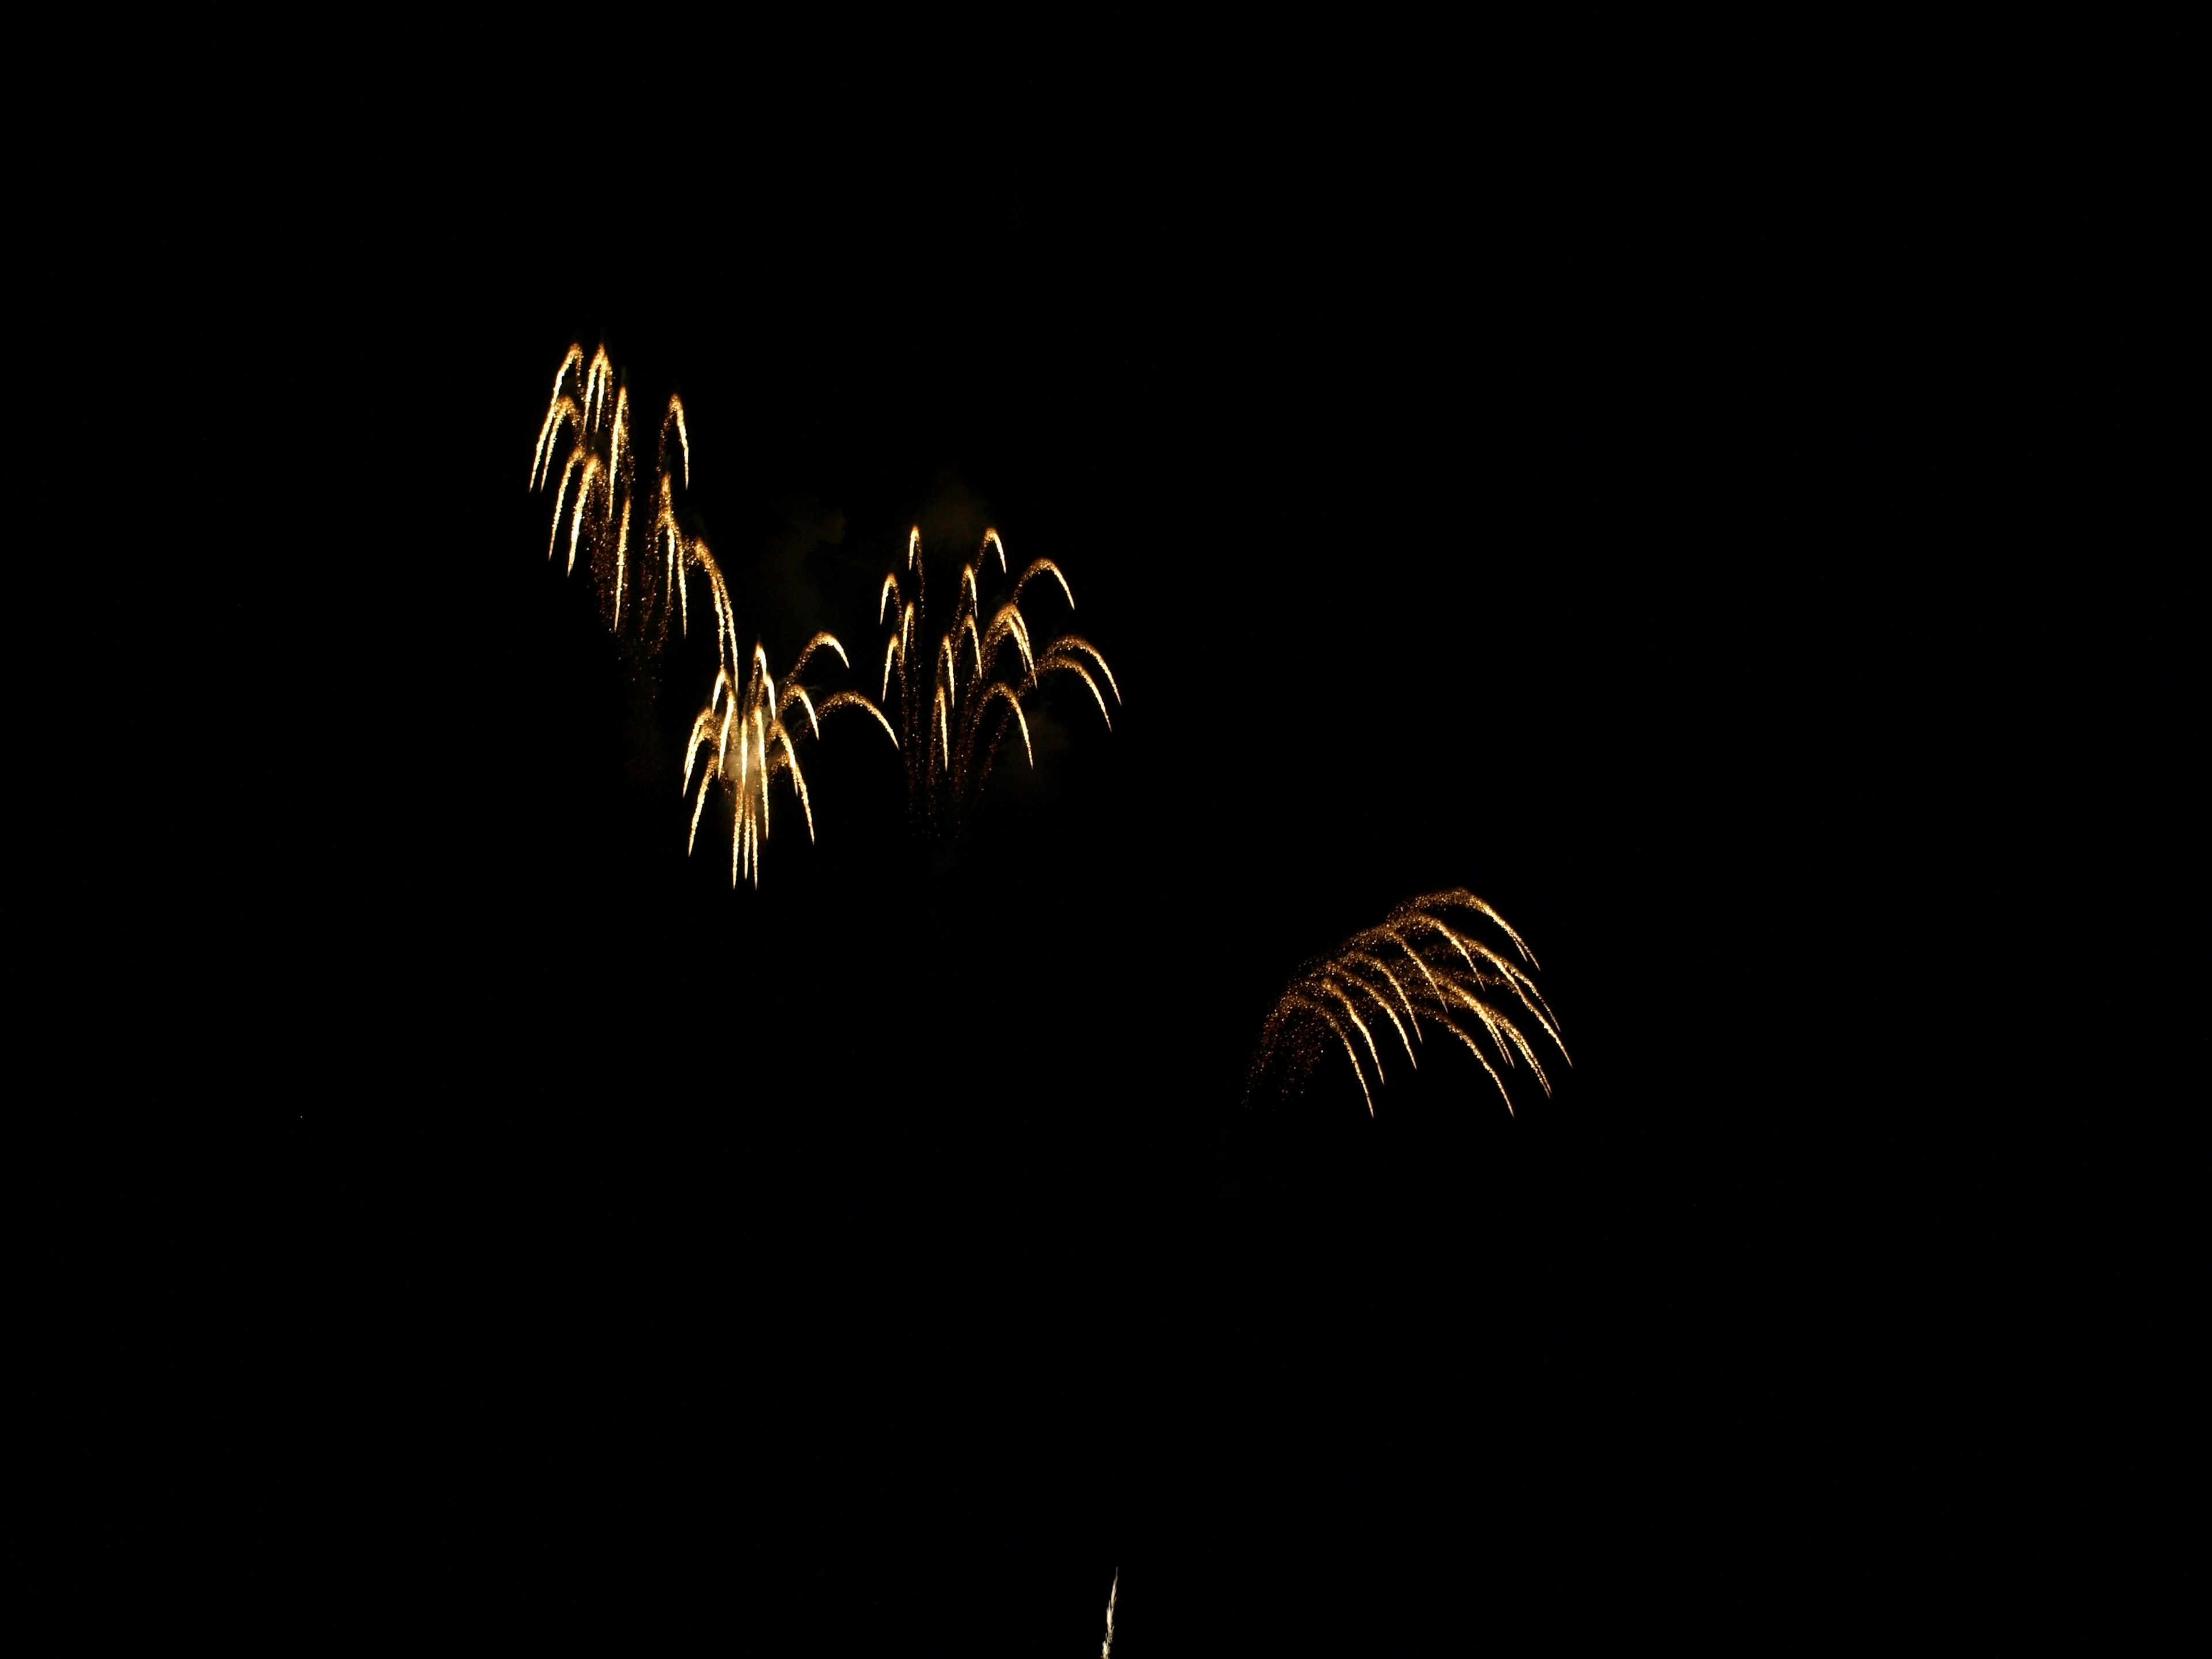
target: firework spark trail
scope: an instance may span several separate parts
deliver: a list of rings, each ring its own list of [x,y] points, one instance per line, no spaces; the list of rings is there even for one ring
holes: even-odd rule
[[[1106,1612],[1104,1638],[1102,1648],[1102,1659],[1109,1659],[1114,1636],[1114,1613],[1116,1597],[1118,1594],[1118,1566],[1115,1571]]]
[[[1021,606],[1025,588],[1038,576],[1052,576],[1071,611],[1075,605],[1066,575],[1050,559],[1034,560],[1012,582],[1011,593],[995,605],[986,603],[979,580],[994,559],[1000,575],[1012,574],[1005,543],[996,529],[987,530],[974,562],[962,568],[950,616],[933,647],[923,647],[929,617],[926,562],[918,526],[909,532],[905,571],[888,573],[879,591],[878,622],[890,623],[883,656],[881,695],[887,705],[895,684],[899,697],[899,743],[906,758],[910,810],[917,822],[940,834],[955,831],[963,809],[987,781],[1010,720],[1020,732],[1025,756],[1034,767],[1035,753],[1024,702],[1050,674],[1073,677],[1088,689],[1110,732],[1113,721],[1105,691],[1121,702],[1117,684],[1102,653],[1081,635],[1063,633],[1037,649]]]
[[[1408,1062],[1415,1065],[1424,1018],[1449,1032],[1475,1055],[1512,1112],[1512,1100],[1492,1056],[1507,1070],[1523,1060],[1548,1096],[1550,1079],[1519,1021],[1531,1022],[1567,1060],[1556,1018],[1526,969],[1538,966],[1534,954],[1502,915],[1463,887],[1425,895],[1395,907],[1382,923],[1353,936],[1328,957],[1309,965],[1294,979],[1267,1018],[1248,1075],[1247,1100],[1279,1062],[1290,1089],[1299,1089],[1334,1044],[1352,1065],[1371,1115],[1376,1109],[1366,1069],[1371,1064],[1377,1088],[1382,1081],[1382,1054],[1369,1021],[1383,1016],[1395,1030]],[[1473,931],[1485,921],[1508,940],[1517,961]],[[1471,1026],[1490,1040],[1487,1053]]]
[[[677,483],[690,487],[688,423],[681,399],[672,395],[659,427],[650,502],[638,514],[629,391],[603,346],[587,361],[580,344],[572,345],[556,374],[550,401],[533,452],[530,487],[556,489],[548,558],[566,542],[569,573],[581,550],[598,584],[604,617],[619,640],[650,659],[665,641],[671,619],[689,635],[689,594],[694,577],[704,580],[712,611],[716,672],[706,705],[695,717],[684,757],[681,790],[694,793],[686,850],[694,846],[709,795],[719,784],[731,799],[732,885],[742,874],[758,883],[761,850],[769,834],[773,782],[786,773],[812,839],[811,796],[799,757],[799,740],[819,738],[823,718],[846,708],[866,710],[897,745],[899,737],[875,704],[857,691],[840,691],[820,699],[799,678],[818,652],[832,651],[850,667],[842,646],[827,632],[813,635],[785,675],[775,676],[760,644],[748,655],[740,647],[735,612],[722,572],[706,541],[684,532],[677,505]],[[630,542],[634,517],[649,515],[647,545],[634,561]]]

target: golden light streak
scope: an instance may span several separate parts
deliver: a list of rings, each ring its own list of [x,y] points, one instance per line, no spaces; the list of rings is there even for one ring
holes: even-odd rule
[[[690,836],[687,840],[687,857],[695,848],[698,823],[706,805],[708,791],[702,786],[698,793],[697,799],[690,821]],[[687,761],[686,775],[688,781],[689,764]]]
[[[578,413],[572,399],[559,392],[556,383],[556,394],[545,416],[533,456],[530,488],[533,490],[539,487],[541,477],[550,463],[558,425],[577,419]]]
[[[1418,1069],[1418,1062],[1406,1025],[1399,1020],[1397,1012],[1388,999],[1375,995],[1372,985],[1340,967],[1337,971],[1358,988],[1372,996],[1398,1032],[1410,1063]],[[1363,953],[1348,958],[1372,963],[1376,959]],[[1396,981],[1384,969],[1384,975],[1396,988]],[[1398,993],[1402,999],[1402,989]],[[1413,1012],[1408,1005],[1408,1014]],[[1417,1026],[1418,1017],[1414,1016]]]
[[[1065,575],[1057,565],[1048,559],[1039,559],[1032,562],[1016,582],[1013,597],[1018,604],[1024,588],[1031,579],[1041,572],[1050,574],[1058,580],[1071,611],[1075,606],[1071,588]]]
[[[586,507],[592,493],[592,484],[601,471],[595,457],[586,461],[582,469],[571,525],[567,568],[569,573],[573,573],[579,543],[584,523]]]
[[[678,397],[672,395],[668,410],[663,419],[662,441],[664,445],[669,424],[673,423],[678,441],[682,463],[683,480],[685,487],[690,489],[688,430],[684,408]]]
[[[810,736],[819,738],[818,721],[812,702],[804,687],[794,685],[782,701],[778,711],[780,714],[788,708],[791,702],[795,700],[805,708],[807,714]]]
[[[1334,1012],[1324,1005],[1304,995],[1287,994],[1278,1008],[1288,1007],[1316,1014],[1327,1024],[1343,1048],[1359,1082],[1371,1116],[1374,1113],[1372,1097],[1368,1091],[1364,1076],[1349,1036],[1337,1021]]]
[[[1371,1032],[1360,1016],[1353,1001],[1336,983],[1324,980],[1322,988],[1324,993],[1332,997],[1342,1006],[1365,1042],[1369,1054],[1376,1066],[1378,1082],[1382,1080],[1382,1063]]]
[[[816,652],[823,649],[834,651],[846,667],[850,669],[851,660],[842,643],[833,635],[823,630],[812,635],[794,660],[792,672],[795,673],[803,671]]]
[[[1025,717],[1019,702],[1011,690],[1001,683],[994,683],[986,690],[985,698],[1003,698],[1012,711],[1021,732],[1026,757],[1033,770],[1035,766],[1034,752]]]
[[[1379,1084],[1383,1077],[1379,1052],[1364,1017],[1379,1011],[1396,1026],[1410,1061],[1424,1018],[1450,1031],[1476,1056],[1511,1113],[1513,1100],[1500,1072],[1523,1061],[1547,1096],[1553,1087],[1534,1047],[1515,1016],[1531,1019],[1571,1066],[1556,1021],[1533,979],[1521,966],[1475,933],[1469,915],[1496,927],[1531,967],[1536,959],[1520,936],[1492,906],[1462,887],[1422,896],[1395,907],[1381,924],[1354,935],[1328,957],[1306,965],[1268,1015],[1248,1075],[1247,1100],[1271,1077],[1288,1092],[1301,1089],[1334,1039],[1350,1060],[1371,1115],[1376,1106],[1358,1048],[1339,1016],[1340,1011],[1364,1039]],[[1469,1015],[1489,1044],[1488,1049],[1461,1020]],[[1361,969],[1381,975],[1386,990]]]
[[[1121,701],[1117,684],[1103,655],[1085,640],[1078,635],[1067,635],[1055,641],[1053,648],[1079,652],[1090,657],[1104,675],[1117,702]]]
[[[617,545],[617,574],[614,610],[614,627],[619,632],[627,568],[627,559],[632,505],[626,498],[623,503]]]
[[[1111,726],[1111,716],[1107,708],[1103,695],[1085,666],[1073,658],[1055,659],[1048,649],[1045,665],[1049,668],[1057,668],[1077,675],[1091,690],[1109,730]]]
[[[864,710],[874,718],[893,743],[895,749],[898,747],[898,735],[876,704],[857,692],[844,691],[835,694],[820,706],[819,714],[824,716],[836,710],[845,708],[857,708]]]
[[[1344,954],[1346,960],[1356,961],[1376,969],[1391,984],[1408,1017],[1418,1021],[1413,1005],[1394,972],[1382,959],[1363,951],[1348,951]]]
[[[1102,1659],[1109,1659],[1114,1636],[1114,1614],[1118,1589],[1118,1567],[1116,1567],[1109,1591],[1109,1598],[1106,1611],[1104,1637],[1102,1647]]]
[[[556,375],[553,388],[553,396],[557,399],[561,395],[563,384],[569,370],[582,364],[584,359],[580,343],[574,343],[569,349]]]
[[[1036,757],[1025,703],[1050,676],[1079,678],[1091,693],[1109,731],[1113,721],[1107,694],[1117,706],[1122,696],[1102,653],[1078,635],[1060,635],[1037,649],[1022,609],[1024,591],[1033,580],[1049,574],[1072,609],[1072,588],[1061,569],[1049,559],[1033,560],[996,605],[988,603],[980,586],[994,556],[1002,576],[1011,568],[1003,538],[995,528],[987,531],[976,556],[958,570],[949,616],[937,629],[928,616],[927,565],[917,526],[908,532],[905,572],[887,574],[878,594],[878,623],[896,606],[896,623],[884,646],[880,693],[887,705],[894,688],[899,692],[900,724],[896,736],[908,772],[909,808],[918,825],[934,834],[956,834],[959,820],[987,781],[1009,723],[1018,728],[1032,768]],[[935,642],[926,666],[917,670],[914,639],[928,623]],[[958,669],[962,644],[968,646],[974,672],[964,684]]]

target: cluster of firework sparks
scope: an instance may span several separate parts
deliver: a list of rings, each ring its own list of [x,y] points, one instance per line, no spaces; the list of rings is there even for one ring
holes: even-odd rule
[[[1072,676],[1085,683],[1110,731],[1111,716],[1093,667],[1120,702],[1118,688],[1102,653],[1078,635],[1063,634],[1036,647],[1020,605],[1024,590],[1041,576],[1051,576],[1071,611],[1075,602],[1066,576],[1049,558],[1033,561],[1012,582],[1008,597],[987,604],[978,584],[979,566],[988,577],[988,555],[995,554],[999,576],[1011,576],[1005,544],[996,530],[987,530],[974,562],[963,566],[948,621],[929,644],[926,571],[918,526],[909,533],[903,586],[896,571],[886,574],[878,597],[878,622],[891,626],[884,656],[881,693],[887,702],[895,682],[898,690],[911,809],[919,821],[948,827],[988,778],[1010,721],[1019,729],[1026,757],[1036,763],[1022,699],[1033,696],[1048,674]]]
[[[547,556],[558,556],[565,541],[566,568],[572,574],[580,551],[595,580],[608,625],[621,635],[627,602],[633,635],[651,652],[665,639],[671,595],[681,605],[688,542],[678,522],[675,493],[678,472],[688,489],[690,471],[688,431],[681,400],[672,396],[659,423],[653,487],[645,511],[643,556],[634,566],[630,550],[636,510],[636,460],[628,391],[603,347],[586,362],[580,345],[572,345],[556,374],[553,392],[533,453],[530,488],[556,487]],[[569,441],[556,478],[553,465],[563,436]],[[671,466],[671,435],[680,465]],[[701,544],[696,553],[711,567],[711,558]]]
[[[689,849],[716,791],[728,798],[732,881],[758,881],[776,780],[785,778],[812,838],[814,813],[799,749],[833,712],[862,710],[879,725],[903,758],[911,818],[921,830],[949,835],[988,778],[1010,726],[1035,764],[1026,703],[1052,676],[1080,680],[1109,730],[1121,694],[1103,653],[1080,635],[1060,631],[1039,646],[1023,607],[1031,587],[1075,607],[1067,576],[1051,559],[1034,559],[1015,576],[1003,538],[992,528],[959,574],[940,626],[932,611],[920,529],[909,532],[903,568],[884,575],[877,619],[887,629],[878,702],[855,689],[820,695],[802,676],[827,653],[851,669],[844,647],[830,633],[815,633],[786,672],[776,674],[763,646],[743,648],[725,575],[705,540],[684,529],[678,490],[690,489],[690,439],[682,401],[672,395],[659,422],[650,489],[641,496],[629,392],[603,347],[587,360],[579,344],[562,359],[533,453],[530,488],[555,491],[547,556],[592,572],[606,624],[634,654],[649,663],[675,629],[688,636],[692,585],[702,584],[715,638],[716,674],[686,744],[681,788],[690,802]],[[1269,1014],[1252,1064],[1248,1096],[1269,1075],[1299,1088],[1333,1047],[1350,1060],[1371,1115],[1390,1036],[1415,1066],[1425,1019],[1455,1036],[1476,1058],[1513,1109],[1502,1073],[1523,1061],[1548,1095],[1551,1083],[1523,1022],[1566,1058],[1556,1021],[1528,971],[1537,963],[1521,937],[1491,905],[1462,888],[1413,898],[1299,974]],[[896,723],[884,711],[896,693]]]
[[[897,724],[860,690],[819,695],[802,676],[825,653],[852,667],[842,644],[817,631],[781,676],[759,642],[743,649],[726,580],[707,542],[682,527],[678,490],[690,489],[690,441],[683,403],[672,395],[659,422],[650,489],[641,496],[629,390],[603,347],[587,360],[578,344],[562,361],[532,457],[530,489],[555,490],[547,556],[587,565],[607,626],[634,655],[650,664],[665,646],[672,626],[688,637],[692,583],[702,584],[715,641],[716,673],[686,743],[681,788],[691,802],[688,852],[718,788],[729,801],[732,882],[759,879],[775,780],[785,776],[812,839],[815,823],[799,743],[820,737],[823,719],[842,709],[863,710],[880,726],[904,760],[910,813],[919,828],[949,833],[988,778],[1010,725],[1036,764],[1025,704],[1054,675],[1082,682],[1109,730],[1121,695],[1103,654],[1080,635],[1061,631],[1039,647],[1022,607],[1031,584],[1075,607],[1067,576],[1051,559],[1035,559],[1014,576],[1003,538],[992,528],[959,574],[947,613],[934,634],[920,529],[909,532],[903,569],[884,575],[877,619],[887,630],[878,696],[886,707],[897,694]],[[1247,1099],[1268,1079],[1301,1089],[1323,1058],[1340,1048],[1352,1066],[1371,1116],[1391,1036],[1415,1067],[1425,1019],[1460,1040],[1513,1108],[1502,1072],[1524,1062],[1547,1096],[1552,1085],[1523,1022],[1567,1059],[1556,1020],[1528,970],[1538,963],[1521,936],[1490,904],[1462,888],[1417,896],[1299,972],[1269,1013],[1250,1066]],[[1111,1659],[1118,1568],[1106,1607],[1102,1656]]]
[[[920,528],[909,532],[904,572],[885,576],[878,620],[889,624],[880,698],[898,695],[898,726],[863,692],[848,689],[819,697],[801,678],[809,664],[827,652],[851,668],[844,647],[830,633],[816,633],[786,673],[775,674],[763,645],[744,650],[724,574],[703,538],[686,532],[678,507],[678,488],[690,489],[689,431],[681,399],[672,395],[659,422],[650,491],[641,497],[629,391],[603,346],[587,360],[578,344],[562,361],[532,456],[530,489],[555,490],[547,552],[573,574],[580,555],[594,580],[605,622],[633,654],[650,664],[665,645],[672,624],[688,636],[690,598],[696,580],[710,604],[716,644],[716,677],[690,727],[682,788],[693,799],[688,847],[694,847],[711,795],[719,790],[729,801],[732,878],[758,882],[775,780],[785,775],[812,838],[815,823],[799,742],[819,737],[822,719],[847,708],[872,715],[903,756],[911,812],[919,827],[947,834],[988,776],[1009,723],[1018,728],[1030,764],[1036,764],[1024,704],[1051,675],[1081,679],[1112,726],[1100,677],[1118,704],[1121,694],[1103,654],[1079,635],[1062,632],[1038,648],[1021,605],[1028,585],[1048,575],[1072,611],[1074,599],[1064,572],[1048,558],[1028,564],[1004,597],[986,604],[978,574],[1012,577],[1004,538],[992,528],[960,574],[949,615],[933,640]]]
[[[1491,905],[1463,888],[1418,896],[1395,907],[1381,924],[1355,934],[1327,957],[1308,965],[1288,987],[1267,1018],[1251,1066],[1248,1095],[1273,1073],[1291,1087],[1302,1087],[1320,1060],[1338,1046],[1350,1060],[1372,1115],[1375,1100],[1365,1073],[1371,1064],[1377,1088],[1383,1079],[1382,1055],[1394,1032],[1409,1065],[1416,1066],[1424,1018],[1455,1036],[1476,1057],[1512,1111],[1512,1101],[1498,1067],[1514,1068],[1517,1054],[1548,1096],[1550,1079],[1521,1021],[1529,1022],[1567,1060],[1556,1019],[1527,969],[1538,964],[1521,936]],[[1510,945],[1511,955],[1482,938],[1485,923]]]

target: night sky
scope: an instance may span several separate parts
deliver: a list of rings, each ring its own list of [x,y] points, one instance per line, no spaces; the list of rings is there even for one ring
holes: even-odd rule
[[[1453,1651],[1656,1632],[1787,1645],[1972,1554],[1923,1506],[1872,1499],[1914,1462],[1934,1336],[1898,1214],[1953,1165],[1839,1035],[1840,965],[1907,833],[1881,739],[1922,636],[1854,629],[1880,574],[1953,532],[1942,386],[1901,394],[1906,300],[1946,281],[1906,252],[1919,204],[1858,187],[1881,137],[1778,161],[1747,125],[1680,109],[1461,126],[1446,105],[1081,101],[1058,121],[935,83],[866,122],[689,103],[611,168],[575,130],[479,146],[435,113],[401,150],[240,149],[235,234],[206,242],[205,302],[155,320],[223,341],[222,526],[147,590],[210,641],[184,690],[205,738],[161,775],[176,832],[135,855],[131,881],[191,896],[138,957],[172,1083],[212,1106],[117,1117],[118,1259],[153,1261],[143,1335],[116,1338],[158,1401],[133,1420],[145,1536],[188,1536],[210,1563],[164,1601],[181,1618],[243,1603],[237,1630],[623,1650],[1089,1652],[1118,1566],[1117,1654]],[[740,635],[781,663],[818,627],[853,651],[811,681],[877,690],[876,587],[919,521],[940,581],[997,526],[1015,557],[1058,562],[1127,699],[1107,733],[1079,685],[1048,690],[1040,769],[1006,757],[952,848],[919,842],[881,732],[848,715],[806,753],[817,840],[781,793],[759,887],[735,890],[710,826],[688,860],[677,771],[706,655],[672,650],[656,687],[627,674],[587,586],[544,556],[550,500],[523,487],[552,374],[571,341],[608,347],[643,411],[684,397],[699,521],[730,577]],[[1340,1055],[1296,1098],[1243,1098],[1261,1021],[1299,965],[1415,893],[1463,884],[1494,902],[1534,946],[1575,1064],[1509,1117],[1476,1067],[1434,1042],[1365,1109]],[[1886,1039],[1909,1053],[1935,1016],[1901,997]]]

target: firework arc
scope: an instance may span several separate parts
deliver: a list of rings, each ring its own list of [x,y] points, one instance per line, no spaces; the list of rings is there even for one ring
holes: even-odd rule
[[[886,705],[897,692],[898,738],[907,772],[910,812],[917,823],[939,834],[956,833],[961,815],[986,783],[1009,726],[1018,732],[1030,765],[1036,762],[1024,700],[1033,697],[1048,675],[1071,676],[1086,686],[1109,731],[1113,722],[1106,693],[1118,707],[1121,694],[1103,655],[1087,640],[1069,631],[1038,647],[1022,607],[1030,583],[1048,574],[1072,612],[1075,601],[1066,575],[1051,559],[1037,559],[1022,569],[1002,599],[987,600],[981,588],[994,565],[1000,577],[1013,575],[1004,539],[995,528],[986,530],[974,560],[962,566],[949,615],[931,647],[927,562],[918,526],[909,531],[903,570],[887,573],[878,593],[878,624],[889,626],[881,664],[881,696]]]
[[[743,651],[726,580],[708,543],[684,529],[676,492],[690,484],[688,422],[681,398],[672,396],[659,423],[650,496],[638,501],[628,387],[602,346],[589,360],[573,344],[554,376],[552,396],[533,453],[529,488],[555,489],[548,558],[567,547],[566,573],[573,573],[580,550],[596,581],[604,617],[619,641],[648,661],[659,655],[672,623],[688,637],[690,594],[695,580],[703,584],[714,630],[716,670],[705,706],[695,715],[684,759],[681,791],[693,797],[687,851],[694,848],[709,797],[719,786],[729,797],[732,817],[732,883],[744,876],[758,885],[762,848],[769,833],[773,783],[786,774],[811,839],[814,834],[811,797],[799,759],[799,743],[818,738],[824,717],[850,708],[872,714],[896,746],[900,738],[875,702],[850,690],[820,696],[800,678],[817,653],[832,652],[850,668],[843,646],[829,633],[814,634],[785,674],[777,677],[762,645]],[[633,524],[646,518],[644,547],[633,556]]]
[[[1354,935],[1328,956],[1308,964],[1291,983],[1267,1017],[1248,1077],[1248,1103],[1266,1077],[1280,1073],[1288,1092],[1300,1088],[1331,1048],[1340,1048],[1353,1066],[1371,1116],[1376,1105],[1366,1073],[1371,1065],[1376,1088],[1383,1082],[1383,1056],[1394,1035],[1409,1065],[1416,1066],[1424,1018],[1449,1032],[1474,1054],[1512,1112],[1512,1099],[1499,1070],[1524,1061],[1548,1097],[1551,1081],[1521,1022],[1532,1023],[1571,1066],[1555,1018],[1528,970],[1539,965],[1521,936],[1492,906],[1462,887],[1418,896],[1395,907],[1380,925]],[[1486,940],[1479,930],[1486,923],[1510,945],[1512,955]]]

